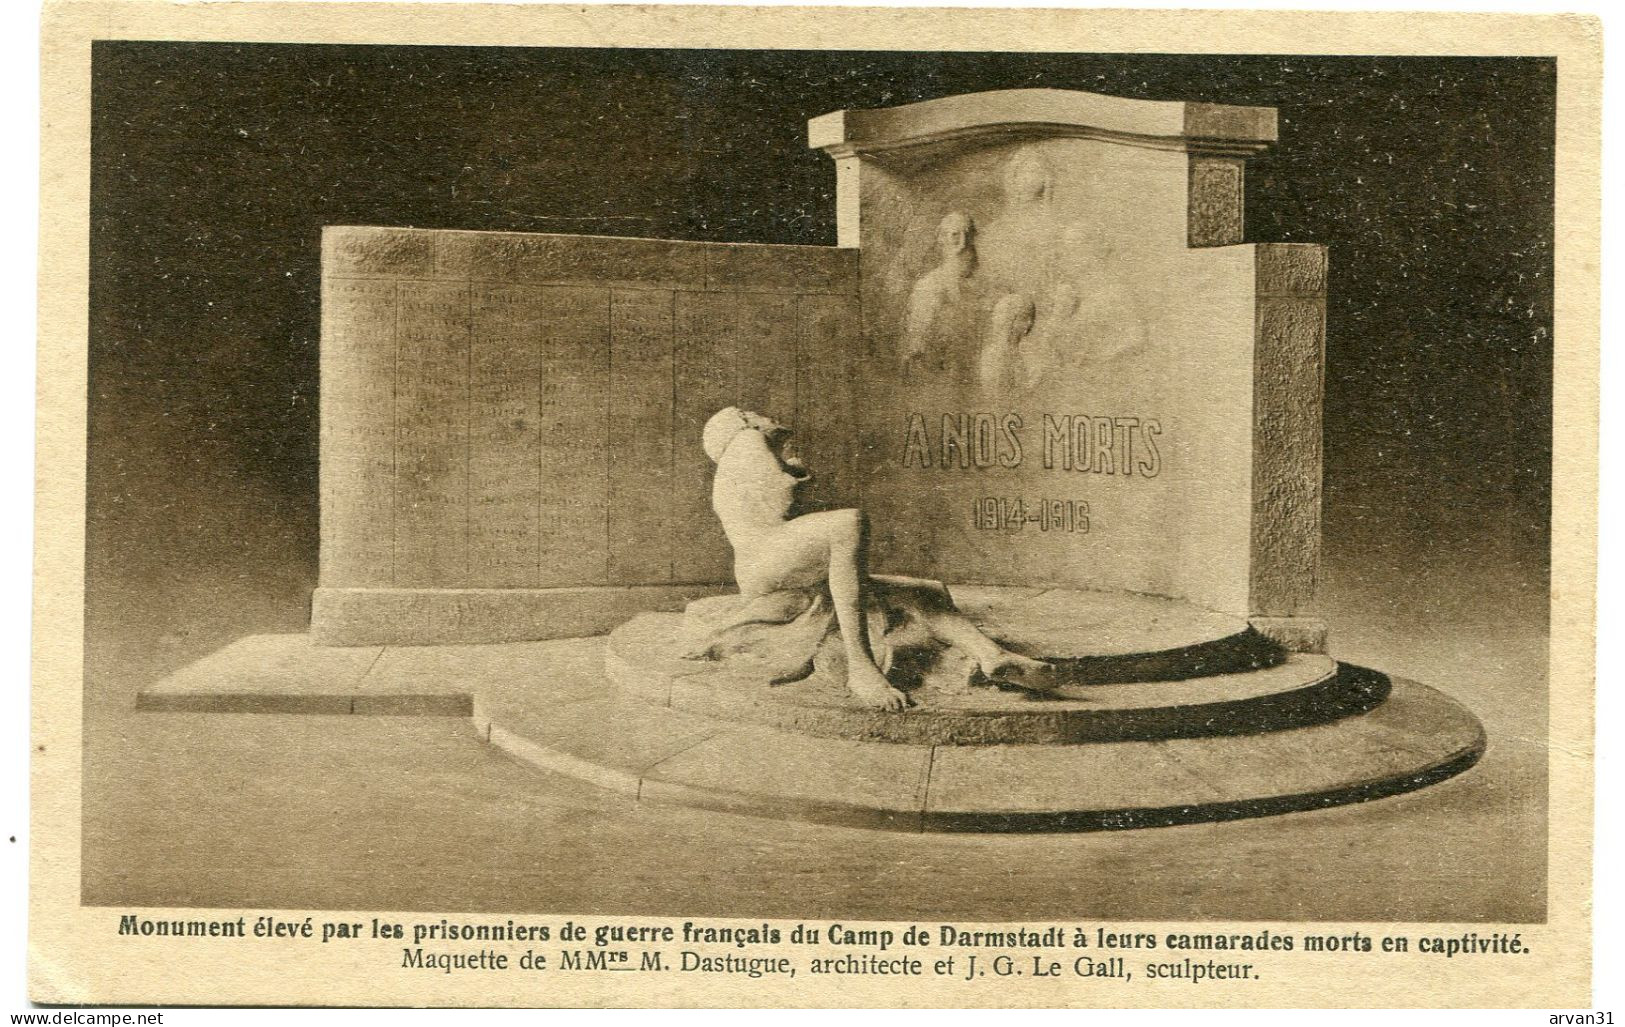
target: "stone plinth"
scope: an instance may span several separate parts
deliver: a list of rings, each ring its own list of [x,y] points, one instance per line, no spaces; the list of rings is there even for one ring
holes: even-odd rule
[[[1101,684],[1066,684],[1043,696],[981,684],[954,689],[931,685],[908,692],[918,705],[899,715],[855,701],[840,680],[819,673],[796,683],[771,686],[736,669],[678,657],[678,614],[643,614],[610,633],[605,664],[610,678],[627,695],[677,711],[815,737],[921,745],[1074,744],[1247,734],[1324,722],[1371,709],[1387,694],[1386,678],[1341,667],[1326,656],[1301,654],[1255,669],[1211,672],[1202,676]]]
[[[1316,625],[1300,623],[1313,592],[1319,553],[1320,437],[1326,260],[1323,246],[1242,244],[1245,163],[1277,140],[1274,109],[1139,101],[1057,90],[1012,90],[947,98],[885,110],[836,112],[811,121],[808,141],[835,159],[841,243],[861,250],[866,373],[860,380],[862,500],[876,525],[875,563],[889,572],[955,581],[1129,590],[1173,597],[1259,622],[1260,628],[1295,648],[1324,644]]]
[[[1125,593],[953,585],[950,596],[956,608],[1003,647],[1051,663],[1061,684],[1044,694],[967,681],[971,667],[937,666],[907,682],[895,674],[891,683],[905,691],[914,705],[902,714],[879,710],[852,697],[838,668],[820,668],[802,681],[772,685],[745,660],[684,659],[680,614],[643,614],[610,633],[606,654],[607,675],[627,695],[677,711],[819,737],[930,745],[1069,744],[1253,733],[1318,723],[1367,710],[1387,694],[1384,680],[1341,667],[1325,655],[1289,654],[1241,620],[1172,600]]]

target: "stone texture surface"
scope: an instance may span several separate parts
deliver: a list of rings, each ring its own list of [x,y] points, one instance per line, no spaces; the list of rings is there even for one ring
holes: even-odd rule
[[[1271,243],[1257,245],[1257,293],[1261,296],[1317,297],[1326,295],[1328,263],[1328,250],[1324,245],[1308,243]]]
[[[1413,682],[1397,680],[1387,700],[1363,716],[1282,732],[1270,732],[1247,737],[1246,747],[1255,758],[1237,762],[1195,738],[1165,742],[1166,751],[1185,768],[1219,791],[1225,801],[1268,800],[1380,786],[1428,770],[1417,761],[1424,759],[1444,768],[1477,757],[1485,746],[1485,735],[1475,718],[1436,692]]]
[[[337,280],[373,279],[606,288],[644,288],[657,290],[850,295],[857,294],[857,254],[833,247],[721,243],[562,234],[489,232],[356,226],[329,226],[323,229],[323,276]]]
[[[501,705],[492,708],[491,742],[508,749],[505,739],[520,740],[530,751],[543,750],[553,759],[570,763],[543,764],[559,770],[566,765],[587,766],[611,773],[617,781],[643,781],[651,768],[719,733],[723,728],[715,722],[674,711],[604,699],[556,704],[549,702],[540,688],[532,688],[524,694],[497,698]],[[524,749],[514,753],[524,759]]]
[[[1306,727],[1227,738],[1184,739],[1078,747],[1079,758],[1069,762],[1054,752],[1021,747],[937,749],[925,819],[926,830],[980,830],[1124,829],[1278,814],[1372,800],[1424,787],[1469,769],[1482,755],[1486,739],[1473,715],[1440,693],[1412,682],[1397,681],[1387,699],[1370,713]],[[1035,786],[1017,802],[995,789],[1017,773]],[[1396,721],[1408,726],[1394,731]]]
[[[1193,247],[1203,247],[1240,244],[1244,238],[1244,188],[1245,162],[1236,158],[1192,156],[1190,160],[1190,193],[1188,203],[1188,244]]]
[[[1072,747],[993,746],[983,747],[939,747],[934,756],[925,813],[946,824],[950,818],[988,817],[981,827],[998,830],[997,817],[1008,816],[1013,826],[1032,814],[1090,807],[1101,810],[1174,807],[1211,802],[1220,796],[1212,786],[1168,757],[1165,743],[1121,742]],[[998,787],[1019,779],[1022,786],[999,795]]]
[[[605,528],[610,501],[608,460],[604,440],[609,437],[609,407],[604,398],[609,393],[611,344],[610,325],[611,290],[605,288],[547,287],[541,289],[539,444],[538,545],[535,553],[539,585],[553,587],[608,580],[608,540]]]
[[[1313,597],[1319,573],[1321,540],[1322,418],[1324,387],[1326,248],[1311,244],[1270,244],[1257,246],[1257,331],[1253,366],[1254,398],[1251,559],[1249,612],[1254,616],[1289,617],[1306,611]]]
[[[489,645],[333,647],[314,645],[307,634],[249,636],[180,669],[138,693],[136,706],[141,709],[221,712],[348,713],[434,716],[474,716],[476,695],[483,693],[488,708],[494,696],[521,694],[545,676],[547,693],[554,703],[602,697],[602,645],[594,638]]]
[[[438,250],[437,277],[508,283],[543,283],[668,290],[681,288],[698,289],[705,286],[706,246],[667,240],[517,233],[452,232],[428,232]]]
[[[740,729],[721,732],[657,764],[645,774],[640,799],[760,814],[776,809],[795,818],[817,822],[918,831],[933,750],[925,745],[881,745],[793,736],[765,729]]]
[[[535,344],[541,334],[545,310],[540,287],[477,284],[470,289],[469,418],[467,486],[468,494],[468,563],[464,583],[477,588],[540,587],[540,521],[543,506],[535,497],[543,495],[541,467],[541,390],[543,379],[541,347]]]
[[[1265,145],[1274,143],[1278,138],[1278,116],[1276,108],[1209,103],[1187,102],[1184,106],[1184,132],[1195,150],[1230,146]]]
[[[478,645],[434,646],[388,646],[359,685],[359,695],[367,696],[381,691],[417,695],[456,694],[473,695],[520,694],[546,674],[548,694],[558,703],[602,696],[602,680],[591,660],[599,649],[591,640],[569,639],[552,641]]]
[[[801,487],[801,496],[808,503],[826,508],[858,503],[862,487],[856,443],[857,403],[856,376],[865,364],[859,344],[862,338],[860,301],[854,296],[803,296],[797,301],[794,349],[796,410],[799,417],[797,447],[815,477]],[[845,425],[845,432],[818,430],[817,425]]]
[[[466,283],[399,283],[395,333],[394,418],[394,536],[392,584],[408,587],[452,587],[469,584],[468,568],[469,484],[469,343],[471,328],[470,291]]]
[[[706,288],[719,292],[742,291],[813,295],[824,294],[854,296],[858,293],[858,262],[853,254],[826,247],[737,244],[733,245],[709,245],[705,248]]]
[[[393,581],[395,441],[394,437],[396,284],[394,280],[323,279],[322,291],[321,386],[325,398],[320,408],[320,575],[324,580],[344,581],[357,586],[385,586]]]
[[[382,647],[329,648],[315,644],[309,635],[250,635],[180,669],[138,696],[137,708],[154,709],[210,708],[223,712],[284,712],[349,713],[352,697],[361,691],[361,682],[381,657]]]
[[[681,443],[674,435],[674,292],[614,289],[611,296],[608,413],[608,435],[602,440],[608,464],[608,498],[605,531],[607,542],[607,583],[629,585],[672,582],[672,553],[680,542],[673,534],[684,529],[672,515],[673,453]]]
[[[148,710],[278,713],[304,711],[470,716],[480,736],[524,762],[645,800],[783,818],[897,830],[1012,831],[1117,829],[1266,815],[1364,801],[1422,787],[1471,767],[1484,748],[1484,733],[1470,713],[1430,688],[1399,681],[1376,708],[1317,725],[1247,734],[1073,745],[916,746],[811,738],[722,722],[605,694],[593,666],[604,657],[602,640],[584,639],[522,645],[376,652],[322,649],[293,636],[262,636],[241,641],[140,694],[138,705]],[[477,671],[473,697],[460,662]],[[258,704],[239,702],[251,682]]]
[[[1328,652],[1329,630],[1326,621],[1313,617],[1253,617],[1249,622],[1254,630],[1292,652],[1323,653]]]
[[[375,227],[324,227],[322,234],[322,263],[324,276],[339,279],[374,278],[423,280],[434,277],[436,269],[436,243],[433,234],[414,229]]]
[[[642,611],[680,609],[694,599],[729,590],[723,585],[661,585],[653,586],[607,586],[528,589],[384,588],[317,588],[312,598],[311,637],[322,646],[431,645],[502,642],[575,637],[604,633]]]

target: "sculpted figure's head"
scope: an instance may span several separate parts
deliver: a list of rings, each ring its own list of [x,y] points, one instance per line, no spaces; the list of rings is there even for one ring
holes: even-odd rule
[[[951,212],[943,217],[938,226],[936,236],[937,245],[941,254],[946,257],[953,256],[970,251],[974,244],[974,225],[969,216],[959,212]]]
[[[738,433],[747,429],[746,412],[740,410],[736,407],[730,406],[719,411],[710,418],[702,430],[702,448],[713,463],[720,461],[728,446]]]
[[[764,415],[730,406],[719,411],[709,419],[702,431],[702,447],[712,463],[719,463],[733,441],[744,432],[753,431],[760,434],[785,471],[798,478],[806,478],[808,474],[797,459],[784,455],[783,448],[792,434],[792,429]]]
[[[1050,177],[1048,168],[1041,158],[1031,152],[1021,152],[1012,157],[1006,167],[1004,175],[1004,190],[1008,202],[1018,205],[1038,204],[1047,199],[1050,191]]]

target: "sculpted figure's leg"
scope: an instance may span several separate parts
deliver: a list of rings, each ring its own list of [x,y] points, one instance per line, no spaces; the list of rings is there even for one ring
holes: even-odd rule
[[[981,632],[977,625],[955,610],[933,610],[926,616],[928,626],[938,639],[953,647],[962,648],[973,656],[982,675],[989,680],[1015,685],[1038,691],[1048,691],[1059,683],[1053,665],[1005,650]]]
[[[858,697],[890,710],[900,710],[910,704],[903,692],[891,687],[879,670],[870,647],[861,588],[866,575],[867,545],[867,523],[861,511],[853,509],[808,516],[828,518],[829,561],[828,585],[846,652],[848,688]]]
[[[973,658],[981,674],[990,681],[1012,684],[1037,691],[1046,691],[1061,683],[1053,665],[1008,651],[984,634],[977,625],[957,610],[933,584],[922,581],[921,587],[910,588],[904,579],[892,578],[887,581],[893,590],[904,589],[908,592],[912,607],[917,611],[933,636],[951,648],[962,650]]]
[[[890,686],[878,667],[869,644],[862,589],[866,575],[867,531],[861,512],[851,509],[811,513],[786,522],[738,556],[735,573],[743,595],[763,595],[782,588],[810,587],[824,582],[828,587],[846,654],[848,687],[854,695],[883,709],[900,710],[911,703],[902,692]]]

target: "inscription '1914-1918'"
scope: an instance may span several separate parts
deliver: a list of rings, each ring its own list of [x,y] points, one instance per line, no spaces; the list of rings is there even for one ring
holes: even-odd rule
[[[1026,530],[1035,530],[1042,533],[1087,534],[1091,531],[1090,504],[1085,500],[1059,499],[1030,499],[987,496],[972,501],[971,524],[977,530],[1017,533]]]
[[[977,413],[909,414],[901,458],[904,467],[951,469],[1019,468],[1037,441],[1043,468],[1154,479],[1162,472],[1162,458],[1157,441],[1164,431],[1158,419],[1140,416],[1100,416],[1080,414],[1041,414],[1041,431],[1027,439],[1028,427],[1021,414],[1013,413]],[[932,432],[933,419],[940,427]]]

